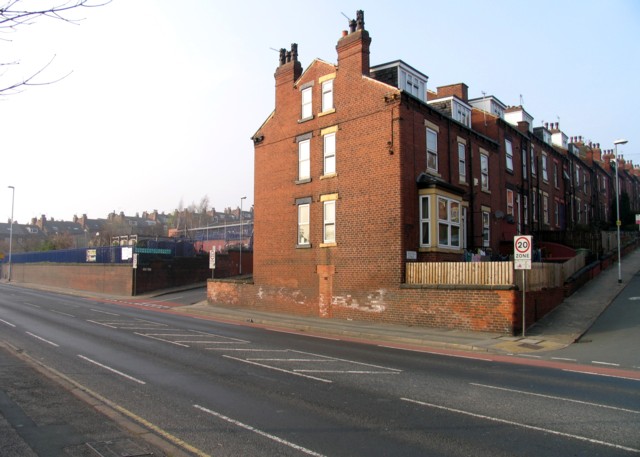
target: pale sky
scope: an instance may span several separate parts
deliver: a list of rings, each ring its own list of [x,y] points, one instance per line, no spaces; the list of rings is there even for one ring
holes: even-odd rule
[[[469,86],[469,98],[492,94],[508,105],[522,105],[534,118],[534,126],[557,121],[567,136],[582,136],[608,150],[619,137],[630,142],[617,150],[627,159],[640,164],[639,92],[640,76],[640,0],[584,0],[406,1],[402,2],[334,0],[319,2],[184,0],[114,0],[108,6],[71,12],[72,18],[86,18],[79,26],[45,18],[12,34],[0,36],[1,63],[20,59],[20,66],[1,67],[0,84],[4,87],[32,73],[57,56],[38,81],[51,81],[72,72],[61,81],[0,98],[0,220],[8,221],[11,214],[11,185],[16,187],[14,219],[21,224],[43,214],[50,218],[71,220],[74,214],[103,219],[111,210],[129,215],[155,210],[170,212],[181,204],[197,204],[206,194],[216,210],[238,206],[245,195],[244,209],[253,205],[253,145],[250,138],[274,108],[274,73],[278,64],[278,49],[299,43],[299,59],[305,69],[316,57],[335,64],[337,41],[359,8],[365,11],[365,26],[372,38],[371,65],[401,59],[429,77],[428,89],[461,81]]]

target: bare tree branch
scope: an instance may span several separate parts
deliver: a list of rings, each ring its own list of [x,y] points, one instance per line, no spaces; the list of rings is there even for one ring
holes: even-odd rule
[[[84,19],[72,19],[64,15],[75,8],[92,8],[106,5],[112,0],[70,0],[60,3],[55,3],[46,8],[42,8],[42,1],[31,3],[24,0],[8,0],[0,9],[0,32],[16,32],[19,27],[33,24],[37,18],[45,17],[77,25]],[[28,77],[4,87],[0,86],[0,95],[14,94],[21,91],[23,87],[47,85],[55,83],[67,77],[71,72],[60,78],[40,83],[36,80],[51,64],[55,58],[55,54],[48,63]],[[19,61],[0,62],[0,66],[6,66],[19,65]],[[2,37],[1,41],[10,41]]]

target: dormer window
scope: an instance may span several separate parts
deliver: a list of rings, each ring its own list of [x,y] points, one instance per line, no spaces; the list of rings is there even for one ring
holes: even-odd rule
[[[469,128],[471,127],[471,110],[469,106],[464,105],[458,100],[454,98],[452,102],[453,106],[452,107],[452,117],[457,121]]]

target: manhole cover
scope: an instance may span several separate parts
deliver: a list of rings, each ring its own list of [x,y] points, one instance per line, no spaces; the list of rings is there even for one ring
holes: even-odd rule
[[[124,440],[109,441],[90,443],[86,443],[88,447],[101,457],[133,457],[152,456],[152,453],[144,449],[129,439],[122,439]]]

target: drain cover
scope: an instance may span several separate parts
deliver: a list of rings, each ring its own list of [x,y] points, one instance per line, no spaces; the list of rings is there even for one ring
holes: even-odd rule
[[[90,443],[86,443],[89,448],[95,452],[98,456],[105,457],[134,457],[151,456],[154,454],[147,451],[129,439],[122,439],[124,440],[109,441]]]

